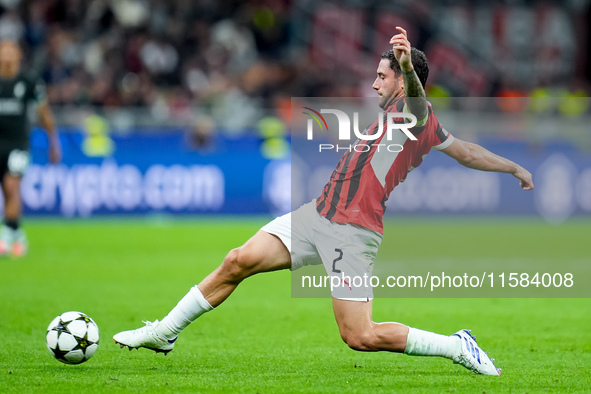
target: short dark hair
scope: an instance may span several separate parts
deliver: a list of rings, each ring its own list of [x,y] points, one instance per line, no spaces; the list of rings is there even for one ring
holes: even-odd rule
[[[411,58],[414,69],[424,89],[425,87],[429,72],[429,68],[427,58],[423,52],[413,47],[411,49]],[[401,71],[400,66],[394,55],[393,49],[386,51],[381,54],[381,59],[388,59],[390,62],[390,67],[394,72],[397,77],[401,75]]]

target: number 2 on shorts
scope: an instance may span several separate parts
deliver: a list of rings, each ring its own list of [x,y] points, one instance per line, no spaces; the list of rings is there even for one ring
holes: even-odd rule
[[[336,269],[336,263],[342,259],[343,257],[343,252],[341,249],[335,248],[335,252],[339,253],[339,256],[335,259],[333,260],[332,271],[334,273],[341,273],[341,270]]]

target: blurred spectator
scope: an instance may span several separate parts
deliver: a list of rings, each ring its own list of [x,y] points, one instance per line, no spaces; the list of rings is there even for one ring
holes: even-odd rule
[[[192,127],[189,130],[187,137],[187,142],[189,147],[204,153],[212,150],[213,146],[213,135],[215,131],[215,122],[208,116],[199,116]]]
[[[353,96],[374,95],[371,86],[377,54],[388,48],[387,36],[397,24],[405,26],[415,35],[410,40],[425,51],[430,58],[432,91],[444,91],[457,96],[496,96],[509,89],[519,89],[527,94],[540,87],[561,85],[589,93],[589,57],[584,36],[591,37],[591,29],[586,22],[590,14],[588,1],[499,1],[494,8],[489,2],[454,1],[449,4],[430,0],[411,2],[404,0],[389,2],[347,0],[339,2],[300,0],[0,0],[0,39],[19,40],[23,45],[30,65],[44,76],[51,104],[144,107],[157,114],[173,115],[182,120],[191,118],[186,114],[197,108],[207,110],[220,127],[235,130],[254,125],[264,109],[276,107],[285,113],[285,98],[303,96]],[[453,46],[445,37],[448,25],[453,27]]]
[[[15,41],[17,42],[21,40],[23,35],[24,30],[24,26],[19,17],[16,13],[11,11],[6,11],[0,18],[0,39],[5,40]]]
[[[178,64],[179,58],[177,51],[171,44],[162,39],[157,38],[153,39],[150,39],[141,46],[139,53],[143,65],[153,77],[166,76],[170,76],[176,69]]]

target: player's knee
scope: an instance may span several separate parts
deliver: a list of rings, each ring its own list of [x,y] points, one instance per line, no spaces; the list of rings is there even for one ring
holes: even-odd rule
[[[223,269],[231,282],[239,282],[252,274],[252,271],[255,264],[250,254],[246,248],[240,247],[241,248],[232,249],[227,255],[223,263]]]
[[[226,256],[223,262],[222,266],[222,270],[226,275],[230,281],[239,281],[243,279],[243,268],[240,263],[240,249],[236,248],[231,250]]]

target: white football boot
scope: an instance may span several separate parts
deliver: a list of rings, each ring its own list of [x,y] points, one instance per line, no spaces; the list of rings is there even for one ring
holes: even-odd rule
[[[142,347],[158,352],[162,352],[166,355],[173,349],[177,336],[173,339],[169,339],[156,331],[155,328],[159,323],[157,319],[155,322],[144,321],[145,326],[135,330],[124,331],[117,334],[112,338],[122,348],[126,345],[130,350]]]
[[[463,329],[452,335],[459,337],[461,342],[461,350],[459,355],[453,358],[453,362],[459,364],[476,373],[486,375],[493,375],[497,376],[501,375],[501,369],[495,367],[494,362],[477,344],[475,339],[471,334],[470,330]]]
[[[21,257],[25,256],[28,252],[28,241],[25,233],[23,229],[19,229],[13,232],[14,237],[12,246],[11,250],[12,256],[17,257]]]
[[[5,225],[3,225],[0,230],[0,257],[9,256],[11,252],[14,239],[14,230],[13,230]]]

